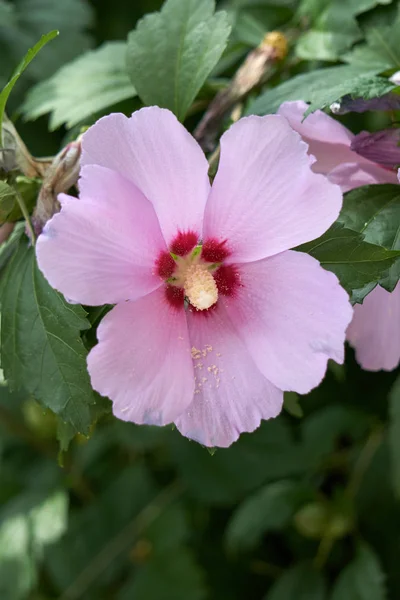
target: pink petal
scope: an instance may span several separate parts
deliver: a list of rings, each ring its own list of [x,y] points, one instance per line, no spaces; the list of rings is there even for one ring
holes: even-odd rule
[[[259,426],[261,420],[276,417],[282,409],[283,394],[260,373],[246,348],[237,335],[222,304],[208,314],[188,313],[189,334],[191,342],[196,381],[196,388],[193,401],[175,423],[182,434],[207,446],[229,447],[243,432],[251,432]]]
[[[309,145],[309,153],[315,157],[316,161],[312,167],[314,172],[328,174],[330,181],[340,186],[343,192],[366,184],[396,182],[392,172],[359,155],[350,148],[351,144],[355,137],[353,133],[336,120],[321,111],[317,111],[309,115],[303,120],[304,113],[309,106],[304,102],[287,102],[282,104],[277,112],[287,119],[293,129],[298,132]]]
[[[261,372],[280,389],[306,393],[319,384],[325,373],[328,359],[332,358],[339,363],[343,363],[345,332],[352,316],[352,310],[346,292],[341,288],[335,275],[323,269],[315,259],[304,253],[289,251],[264,260],[240,266],[241,288],[234,297],[225,299],[231,319]]]
[[[316,161],[312,166],[313,171],[326,174],[338,165],[344,162],[366,162],[366,160],[359,156],[349,148],[354,137],[353,133],[345,127],[338,121],[319,110],[309,115],[303,120],[304,114],[308,107],[307,103],[300,101],[283,103],[278,110],[278,113],[286,118],[293,129],[299,133],[309,146],[309,153],[315,157]]]
[[[143,424],[163,425],[171,422],[181,414],[192,400],[194,389],[194,378],[185,313],[183,307],[179,310],[173,308],[165,299],[165,289],[161,288],[146,297],[136,301],[118,304],[102,321],[97,332],[99,342],[88,355],[88,369],[94,389],[113,401],[113,411],[115,416],[123,420]]]
[[[62,195],[62,211],[55,215],[47,224],[36,245],[38,264],[51,285],[72,301],[90,305],[119,302],[128,299],[133,300],[151,292],[161,285],[161,280],[153,272],[156,259],[160,252],[166,248],[153,207],[132,183],[114,171],[98,166],[83,167],[80,183],[80,199]]]
[[[129,118],[121,114],[112,114],[101,119],[85,133],[82,143],[83,152],[81,164],[99,164],[116,170],[134,183],[153,205],[156,211],[164,237],[168,243],[175,237],[178,231],[194,231],[200,235],[205,204],[209,193],[208,163],[199,145],[170,111],[156,107],[142,108]]]
[[[325,177],[313,173],[310,168],[311,160],[307,153],[307,147],[290,127],[284,118],[276,115],[263,117],[252,116],[242,119],[231,127],[221,138],[221,157],[219,167],[206,208],[204,227],[204,237],[228,241],[233,261],[247,262],[270,256],[319,236],[333,223],[339,214],[342,198],[340,190],[328,182]]]
[[[338,166],[329,173],[328,177],[331,182],[340,186],[343,192],[365,185],[383,183],[399,183],[395,172],[380,166],[373,163],[347,163]]]
[[[364,369],[372,371],[384,370],[389,371],[397,367],[400,361],[400,283],[391,294],[379,286],[374,289],[365,299],[362,305],[355,305],[354,310],[354,316],[347,332],[347,338],[350,344],[355,348],[357,361]]]

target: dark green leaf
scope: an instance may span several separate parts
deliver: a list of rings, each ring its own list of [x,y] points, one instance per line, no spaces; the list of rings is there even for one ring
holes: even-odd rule
[[[20,222],[16,224],[13,231],[8,239],[0,245],[0,276],[7,263],[10,259],[15,250],[17,249],[19,240],[24,230],[25,224]],[[1,282],[1,276],[0,279]]]
[[[195,560],[193,554],[188,548],[175,548],[172,554],[154,558],[127,582],[118,596],[117,600],[162,600],[204,600],[208,597],[205,585],[203,572]]]
[[[0,225],[7,221],[14,222],[22,218],[22,213],[17,198],[15,188],[0,180]],[[18,175],[16,179],[15,184],[29,212],[31,212],[35,206],[39,189],[39,184],[38,180]]]
[[[0,225],[9,220],[14,220],[9,218],[15,209],[18,205],[15,190],[5,182],[0,180]]]
[[[30,91],[22,108],[23,112],[28,119],[34,119],[49,112],[51,113],[50,124],[50,129],[54,130],[64,124],[69,128],[84,121],[88,117],[109,107],[123,100],[134,97],[136,93],[126,72],[125,59],[127,43],[121,42],[109,42],[97,49],[86,53],[63,67],[52,77],[48,80],[40,83]]]
[[[40,559],[44,547],[59,539],[66,529],[68,501],[66,493],[62,491],[57,491],[47,498],[35,499],[29,496],[17,496],[15,501],[7,505],[8,512],[3,511],[0,530],[0,587],[1,597],[10,600],[24,600],[36,582],[37,577],[36,568],[36,561]]]
[[[3,116],[8,98],[14,86],[24,71],[39,51],[50,41],[58,35],[58,31],[51,31],[49,34],[43,35],[39,41],[30,49],[28,51],[23,59],[16,69],[12,77],[0,94],[0,148],[2,145],[2,126]]]
[[[234,512],[228,525],[226,533],[226,545],[232,551],[246,551],[255,547],[260,541],[263,534],[269,531],[279,530],[289,523],[291,518],[299,507],[310,497],[309,492],[303,485],[292,481],[281,481],[269,484],[252,496],[248,497]]]
[[[357,46],[352,52],[343,57],[353,66],[361,70],[367,68],[373,68],[380,72],[393,68],[400,68],[400,49],[399,45],[400,29],[400,15],[391,26],[379,27],[372,27],[367,30],[367,43]]]
[[[398,185],[391,184],[364,186],[351,191],[346,194],[339,220],[345,227],[363,234],[365,241],[382,246],[391,250],[400,250],[400,189]],[[393,291],[400,277],[400,261],[396,261],[387,274],[379,283],[389,291]]]
[[[351,33],[341,32],[327,31],[311,30],[303,34],[296,46],[296,54],[301,58],[307,60],[313,60],[336,61],[342,53],[350,47],[360,36],[360,32],[355,27],[355,32]],[[346,13],[343,12],[344,19],[347,18]]]
[[[291,415],[297,418],[302,418],[304,414],[300,403],[299,395],[295,392],[284,392],[284,409]]]
[[[266,482],[304,472],[307,468],[300,446],[292,438],[291,433],[282,417],[264,422],[253,434],[242,434],[239,440],[228,449],[219,448],[213,457],[201,446],[184,438],[175,432],[171,436],[169,447],[173,461],[190,493],[201,501],[212,504],[231,504],[241,498],[247,493]]]
[[[286,571],[273,586],[263,600],[326,600],[326,587],[324,579],[321,573],[316,571],[306,564],[300,564]]]
[[[280,105],[286,101],[301,100],[312,103],[306,114],[327,106],[348,94],[358,97],[369,98],[382,95],[394,88],[394,85],[385,78],[375,76],[376,70],[371,68],[368,72],[360,70],[348,65],[342,65],[336,67],[321,69],[298,75],[279,85],[264,92],[247,108],[246,114],[255,114],[262,115],[276,112]]]
[[[335,61],[357,41],[364,37],[355,17],[379,4],[388,4],[391,0],[348,0],[344,9],[343,0],[333,0],[329,2],[317,2],[306,0],[300,4],[299,12],[302,17],[312,19],[313,27],[301,36],[296,46],[296,53],[299,57],[309,60],[320,60]]]
[[[368,417],[360,411],[346,406],[334,405],[330,405],[315,412],[307,418],[302,421],[302,437],[304,457],[312,468],[318,468],[336,448],[338,442],[343,436],[355,441],[360,441],[367,433],[370,427],[370,423]]]
[[[353,301],[360,298],[360,289],[369,284],[377,283],[381,279],[387,275],[389,269],[400,256],[400,251],[388,250],[382,247],[364,242],[362,234],[345,228],[340,224],[334,224],[323,236],[298,248],[300,250],[309,254],[318,260],[324,268],[335,273],[339,279],[341,284],[349,293]],[[356,290],[356,296],[352,298],[353,290]]]
[[[230,30],[226,15],[222,12],[214,13],[215,5],[214,0],[167,0],[160,12],[148,15],[139,22],[135,30],[130,33],[128,40],[128,72],[140,98],[148,105],[155,104],[171,109],[182,121],[201,87],[221,56],[226,45]]]
[[[374,552],[370,548],[365,545],[360,545],[357,552],[356,558],[342,571],[337,580],[333,589],[332,600],[386,600],[387,596],[386,594],[384,580],[385,578],[378,560]]]
[[[201,600],[207,597],[204,582],[204,575],[200,567],[196,563],[194,556],[190,549],[184,545],[189,535],[189,530],[184,510],[180,505],[172,505],[163,512],[146,530],[140,539],[141,547],[148,550],[147,564],[141,567],[121,591],[118,600],[129,600],[133,598],[137,600],[146,600],[153,598],[160,600]]]
[[[34,250],[21,240],[18,249],[7,267],[1,296],[2,310],[1,345],[2,367],[11,389],[24,387],[36,397],[41,403],[49,408],[80,432],[87,433],[91,422],[90,405],[95,403],[86,367],[86,352],[80,337],[80,331],[89,325],[83,309],[78,305],[69,305],[60,294],[51,288],[37,267]]]
[[[392,482],[397,495],[400,497],[400,378],[397,379],[390,392],[389,399],[389,413],[390,417],[389,428],[389,443],[391,459],[392,473]]]
[[[84,509],[72,515],[67,534],[46,553],[46,565],[56,589],[60,592],[70,587],[71,597],[77,598],[87,597],[88,588],[98,590],[92,597],[100,599],[103,585],[111,573],[118,573],[124,565],[124,559],[135,541],[136,516],[154,499],[155,491],[151,478],[143,466],[138,463],[136,465],[117,470],[117,474],[103,483],[100,494]],[[99,561],[99,556],[105,556],[106,560]],[[156,506],[152,518],[158,514]],[[85,573],[83,581],[80,574]]]
[[[33,46],[43,33],[43,31],[60,30],[60,36],[48,47],[42,50],[30,67],[25,79],[39,81],[52,75],[63,64],[71,60],[89,48],[92,40],[87,32],[92,23],[92,10],[87,0],[63,0],[59,3],[52,0],[13,0],[13,24],[2,31],[1,40],[3,53],[9,59],[0,63],[0,79],[4,73],[7,77],[9,73],[8,60],[15,65],[29,47]]]

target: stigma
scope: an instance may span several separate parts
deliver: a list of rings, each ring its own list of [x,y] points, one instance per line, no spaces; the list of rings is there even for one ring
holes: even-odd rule
[[[185,275],[184,290],[185,295],[192,306],[198,310],[204,310],[208,309],[216,303],[218,299],[218,290],[216,282],[210,271],[202,264],[193,264],[188,267]]]

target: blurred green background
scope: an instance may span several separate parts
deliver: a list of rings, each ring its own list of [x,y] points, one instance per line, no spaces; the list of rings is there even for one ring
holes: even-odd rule
[[[330,365],[324,384],[304,398],[288,393],[281,417],[265,423],[253,434],[245,434],[230,448],[213,453],[182,437],[172,428],[137,427],[105,416],[95,427],[89,439],[77,436],[67,453],[59,454],[54,417],[23,392],[10,394],[4,381],[0,386],[0,600],[379,600],[400,598],[400,381],[397,372],[372,374],[360,370],[349,347],[345,366]],[[61,35],[36,58],[19,83],[8,107],[26,144],[36,156],[53,154],[80,128],[48,130],[48,115],[28,123],[19,117],[21,104],[31,86],[48,78],[66,63],[108,40],[123,40],[141,16],[162,6],[159,0],[19,0],[0,2],[0,85],[4,84],[23,54],[44,33],[56,27]],[[298,35],[331,6],[341,9],[344,20],[352,2],[232,0],[218,5],[229,10],[234,30],[219,69],[200,94],[206,105],[216,86],[231,76],[247,52],[257,45],[266,31],[283,25]],[[354,131],[380,128],[388,121],[386,116],[368,113],[341,118]],[[359,26],[373,14],[375,21],[390,22],[396,3],[363,1],[368,14],[359,18]],[[321,60],[296,57],[272,81],[272,85],[294,74],[325,65]],[[139,101],[129,98],[102,112],[136,110]],[[191,129],[202,112],[191,115],[186,123]],[[101,110],[84,121],[88,125],[101,114]]]

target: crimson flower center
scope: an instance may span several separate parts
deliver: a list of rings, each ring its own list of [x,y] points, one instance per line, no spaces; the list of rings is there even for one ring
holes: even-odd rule
[[[184,300],[197,311],[207,311],[217,303],[220,294],[225,295],[231,295],[239,282],[237,268],[232,265],[224,265],[224,260],[231,254],[226,245],[226,241],[220,241],[213,239],[207,239],[202,243],[198,243],[198,236],[193,232],[182,233],[180,232],[170,245],[169,252],[162,252],[156,262],[157,273],[166,282],[166,299],[174,306],[178,308],[184,306]]]

